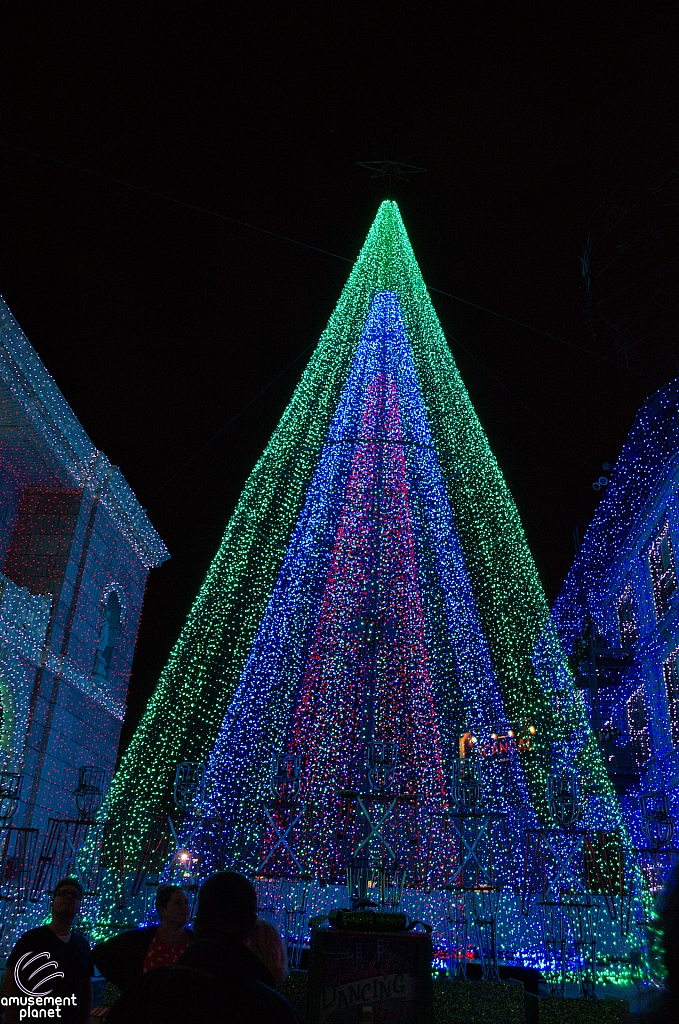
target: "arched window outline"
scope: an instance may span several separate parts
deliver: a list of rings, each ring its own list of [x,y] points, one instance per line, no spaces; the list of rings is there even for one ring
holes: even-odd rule
[[[621,646],[626,649],[633,647],[639,637],[639,632],[635,599],[631,585],[629,583],[624,589],[616,604],[617,615]]]
[[[644,687],[643,683],[631,695],[626,702],[627,722],[631,743],[637,767],[641,768],[651,756],[651,750]]]
[[[93,682],[102,688],[108,685],[111,673],[114,652],[125,620],[125,607],[122,593],[115,584],[109,584],[102,593],[102,620],[95,655],[92,676]]]
[[[124,591],[120,584],[116,581],[112,581],[106,586],[102,592],[101,602],[101,606],[104,607],[110,594],[115,591],[121,607],[121,625],[124,625],[127,617],[127,604]]]
[[[663,664],[663,675],[665,684],[670,726],[670,732],[673,747],[679,746],[679,666],[678,662],[679,654],[679,648],[670,654]]]
[[[648,553],[649,565],[656,614],[656,618],[660,619],[668,612],[671,597],[677,588],[678,582],[669,523],[666,519],[650,545]]]

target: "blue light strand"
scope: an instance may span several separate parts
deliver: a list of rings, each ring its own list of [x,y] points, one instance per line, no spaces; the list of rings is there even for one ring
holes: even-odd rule
[[[506,712],[493,672],[429,428],[396,295],[382,292],[375,297],[338,410],[274,592],[208,765],[207,776],[211,798],[205,810],[209,816],[227,819],[233,835],[227,843],[239,862],[248,861],[257,846],[257,810],[267,796],[268,777],[274,756],[283,752],[310,642],[308,631],[314,627],[321,597],[318,581],[326,582],[332,543],[338,528],[351,463],[371,447],[356,442],[370,386],[381,372],[395,382],[402,416],[403,436],[393,436],[395,451],[406,456],[410,515],[418,533],[417,560],[421,566],[425,552],[431,553],[425,579],[429,593],[436,592],[437,602],[426,601],[427,644],[428,660],[436,667],[436,714],[430,728],[446,733],[448,774],[461,727],[488,734],[497,722],[506,720]],[[501,783],[496,766],[489,766],[496,794],[506,806],[529,803],[520,761],[515,761],[508,778]],[[326,782],[322,797],[327,799],[332,788],[357,782],[346,777]],[[459,715],[451,721],[451,693]],[[344,771],[356,751],[346,753]],[[443,820],[443,806],[439,798],[438,817]]]

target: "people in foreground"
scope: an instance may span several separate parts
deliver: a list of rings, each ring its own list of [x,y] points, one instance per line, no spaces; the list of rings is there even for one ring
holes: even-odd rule
[[[72,929],[74,919],[79,911],[83,893],[82,886],[76,877],[66,877],[57,882],[52,895],[50,921],[46,925],[30,930],[18,939],[8,959],[2,992],[9,1004],[4,1007],[9,1024],[16,1024],[28,1018],[24,1011],[29,1008],[35,1011],[30,1016],[40,1015],[37,1011],[54,1009],[52,1017],[68,1024],[89,1024],[92,999],[91,980],[94,971],[88,942],[85,937]]]
[[[272,978],[272,985],[280,986],[288,975],[288,969],[286,949],[278,930],[273,924],[264,919],[258,918],[250,945],[251,950],[255,953],[267,968]]]
[[[194,939],[175,966],[158,968],[137,979],[122,995],[112,1009],[108,1019],[109,1024],[182,1024],[189,1021],[193,1024],[296,1024],[296,1017],[289,1003],[269,986],[272,980],[269,971],[248,946],[254,934],[257,917],[257,901],[255,888],[243,875],[230,871],[215,873],[201,886],[194,922]]]
[[[161,924],[127,931],[95,946],[91,953],[94,963],[104,978],[123,991],[141,975],[158,967],[174,965],[186,950],[192,935],[191,931],[186,927],[190,914],[188,899],[180,886],[164,884],[158,887],[155,900],[155,909]]]

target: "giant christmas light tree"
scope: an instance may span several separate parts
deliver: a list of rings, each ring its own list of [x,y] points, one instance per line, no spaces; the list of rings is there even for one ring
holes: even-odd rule
[[[385,743],[398,752],[389,782],[402,801],[381,832],[415,890],[445,890],[455,865],[451,835],[451,776],[464,747],[459,737],[473,735],[488,754],[483,774],[487,798],[508,823],[509,845],[518,856],[528,831],[553,824],[547,781],[563,770],[575,776],[585,799],[584,826],[603,830],[625,846],[619,810],[559,644],[518,514],[459,375],[415,260],[396,204],[386,200],[380,209],[332,317],[271,441],[251,474],[191,613],[111,786],[106,814],[123,829],[125,855],[131,868],[153,816],[169,809],[175,768],[178,762],[206,762],[208,793],[198,811],[219,824],[220,861],[253,873],[273,847],[272,819],[260,813],[268,797],[272,762],[287,753],[299,764],[299,798],[308,809],[288,835],[297,859],[272,858],[282,873],[300,867],[325,884],[337,882],[362,833],[360,816],[347,817],[347,794],[365,790],[369,750]],[[523,741],[512,745],[511,756],[493,759],[492,737],[523,730]]]

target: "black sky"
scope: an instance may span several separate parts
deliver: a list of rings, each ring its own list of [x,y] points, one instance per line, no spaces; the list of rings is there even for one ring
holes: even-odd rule
[[[128,739],[194,598],[241,488],[289,399],[309,355],[285,367],[320,335],[350,269],[338,259],[86,173],[97,172],[354,259],[385,190],[354,162],[397,156],[429,170],[395,192],[426,283],[586,348],[597,349],[584,324],[581,265],[590,214],[630,173],[652,183],[677,166],[678,57],[671,5],[453,5],[412,5],[404,17],[396,6],[286,5],[224,4],[218,17],[198,5],[22,4],[5,0],[0,9],[0,291],[92,439],[124,473],[172,553],[172,561],[150,575],[123,739]],[[640,402],[677,372],[669,344],[636,347],[629,370],[435,293],[434,302],[479,416],[515,497],[550,600],[555,597],[573,556],[572,525],[591,518],[597,498],[591,487],[603,461],[616,459]],[[172,481],[165,481],[279,373],[279,379]]]

